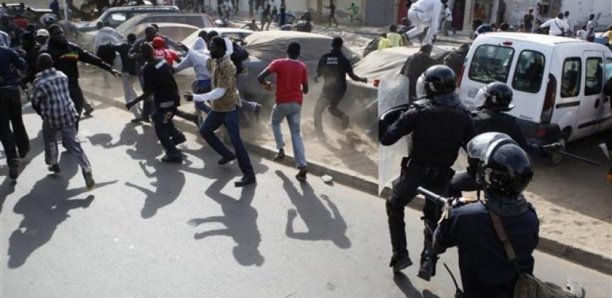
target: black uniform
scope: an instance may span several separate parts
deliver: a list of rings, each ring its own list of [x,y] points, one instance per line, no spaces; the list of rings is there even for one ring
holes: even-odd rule
[[[179,143],[185,139],[184,135],[174,127],[172,119],[180,102],[180,98],[176,81],[174,80],[172,67],[168,65],[164,59],[154,59],[146,64],[143,70],[144,88],[145,93],[153,94],[153,96],[156,108],[152,116],[154,123],[155,131],[168,157],[180,157],[180,152],[176,147],[176,143]]]
[[[514,287],[518,274],[506,254],[503,244],[498,238],[487,210],[488,209],[501,217],[504,228],[517,255],[517,263],[522,273],[533,273],[534,261],[532,254],[538,243],[539,222],[535,210],[520,194],[516,200],[497,200],[486,194],[487,200],[486,206],[482,201],[452,208],[448,219],[443,220],[436,230],[434,238],[434,250],[438,253],[442,253],[449,247],[458,246],[459,263],[465,298],[474,297],[512,297]]]
[[[437,63],[427,54],[423,52],[419,51],[408,57],[403,66],[400,73],[408,77],[409,79],[409,96],[411,100],[415,100],[417,96],[416,91],[416,87],[417,81],[420,75],[431,66]]]
[[[386,203],[390,234],[394,254],[407,254],[404,215],[404,206],[411,202],[417,193],[416,188],[421,186],[441,195],[445,195],[450,180],[454,172],[451,168],[457,158],[460,147],[465,146],[475,134],[474,123],[467,110],[462,106],[459,97],[454,93],[443,96],[445,100],[437,100],[430,103],[412,108],[401,115],[399,119],[386,129],[386,132],[381,132],[380,141],[382,145],[392,145],[403,136],[413,133],[408,164],[403,166],[399,179],[393,182],[391,193]],[[433,203],[426,201],[424,210],[425,228],[425,248],[431,248],[432,235],[440,215],[440,208]]]
[[[504,133],[511,137],[520,147],[527,151],[531,151],[515,118],[504,113],[483,109],[473,114],[477,134],[488,132],[499,132]],[[454,175],[450,184],[448,194],[452,197],[462,197],[462,191],[475,191],[480,189],[474,178],[476,169],[473,165],[468,165],[468,169],[465,171]]]
[[[323,55],[318,62],[317,71],[317,76],[323,76],[324,80],[322,91],[314,110],[314,124],[317,132],[322,132],[322,115],[327,106],[332,115],[343,120],[347,118],[346,114],[339,110],[337,106],[343,97],[347,89],[346,76],[348,74],[353,75],[353,69],[351,63],[341,50],[334,50],[329,53]]]
[[[79,76],[78,63],[80,61],[97,66],[105,70],[109,71],[113,68],[98,57],[84,50],[79,46],[71,42],[67,42],[63,44],[57,44],[49,40],[41,49],[42,53],[48,53],[52,57],[56,69],[63,72],[68,78],[70,96],[80,117],[83,108],[84,100],[83,94],[78,81]]]

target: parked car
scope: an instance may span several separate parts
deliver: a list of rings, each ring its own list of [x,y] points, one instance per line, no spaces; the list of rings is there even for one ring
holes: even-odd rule
[[[6,6],[8,15],[12,17],[16,16],[16,15],[20,14],[27,19],[29,23],[39,24],[40,17],[48,13],[52,13],[52,10],[47,8],[35,8],[30,6],[24,5],[23,11],[19,3],[7,3]]]
[[[160,6],[143,5],[139,6],[123,6],[110,8],[103,13],[95,21],[77,23],[77,27],[81,33],[82,32],[97,31],[97,23],[100,22],[106,26],[114,28],[118,27],[120,24],[137,15],[151,13],[174,13],[178,14],[180,12],[178,7],[174,6]]]
[[[229,38],[244,43],[246,38],[254,32],[252,30],[236,28],[226,27],[204,27],[206,28],[201,28],[184,39],[182,42],[184,44],[191,48],[193,47],[200,31],[201,30],[208,32],[212,31],[216,31],[220,36]]]
[[[91,45],[85,48],[93,52],[97,52],[97,48],[101,45],[109,42],[111,43],[118,44],[126,40],[127,34],[132,33],[136,34],[137,39],[145,37],[144,30],[150,25],[145,23],[132,28],[124,34],[116,30],[105,30],[99,31],[92,41]],[[177,42],[182,40],[186,37],[199,30],[197,27],[185,24],[173,23],[158,23],[159,33]]]
[[[474,108],[476,94],[480,88],[493,81],[506,82],[513,90],[515,107],[507,113],[517,118],[525,136],[532,143],[541,144],[559,140],[563,144],[568,141],[573,141],[612,127],[612,112],[602,90],[606,80],[612,76],[612,52],[603,45],[569,38],[544,35],[538,35],[536,39],[533,34],[497,32],[484,34],[476,39],[470,49],[458,82],[461,97],[465,104]],[[555,156],[552,163],[560,162],[560,158]]]
[[[159,25],[163,23],[183,24],[196,27],[198,28],[214,26],[213,20],[206,14],[184,14],[168,13],[160,14],[154,13],[152,14],[144,14],[135,16],[131,18],[115,28],[117,32],[110,34],[117,37],[112,39],[124,39],[128,34],[142,31],[142,28],[154,23]],[[94,50],[100,39],[106,39],[110,32],[101,32],[97,30],[84,33],[79,39],[81,44],[85,47]],[[187,36],[193,31],[186,29],[190,27],[183,26],[184,30],[178,30],[178,26],[174,26],[177,28],[174,35],[177,41],[183,40]]]
[[[209,15],[196,13],[185,14],[167,13],[145,13],[147,14],[138,15],[133,17],[116,27],[118,31],[124,34],[134,27],[141,24],[162,23],[177,23],[191,25],[199,28],[208,27],[215,27],[213,19]]]

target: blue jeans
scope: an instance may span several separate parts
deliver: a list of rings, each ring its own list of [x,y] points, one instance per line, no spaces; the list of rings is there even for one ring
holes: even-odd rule
[[[222,112],[210,111],[200,129],[200,134],[215,151],[223,157],[226,158],[234,155],[219,139],[214,132],[222,125],[224,125],[229,134],[231,142],[236,152],[235,154],[237,158],[239,166],[244,176],[254,176],[254,173],[248,153],[240,136],[239,129],[238,111],[236,110],[229,112]]]
[[[292,144],[295,162],[295,166],[299,168],[306,165],[305,152],[303,141],[300,134],[301,105],[297,103],[287,103],[285,104],[278,104],[274,105],[271,117],[271,123],[277,149],[282,149],[284,145],[283,137],[281,131],[280,125],[284,118],[287,118],[288,123],[291,135]]]

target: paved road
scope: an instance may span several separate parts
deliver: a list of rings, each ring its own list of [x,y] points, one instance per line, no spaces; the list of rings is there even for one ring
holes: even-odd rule
[[[99,103],[93,117],[82,121],[81,139],[94,168],[97,189],[85,192],[84,182],[73,158],[64,152],[61,158],[61,173],[57,176],[49,176],[43,160],[39,118],[28,109],[25,118],[34,148],[16,185],[5,179],[7,166],[0,167],[0,204],[2,217],[0,243],[0,297],[396,297],[451,297],[454,291],[448,274],[441,270],[430,284],[416,277],[417,267],[413,266],[404,271],[405,275],[393,276],[387,265],[390,252],[383,200],[340,185],[326,185],[318,177],[310,176],[307,183],[301,184],[294,179],[295,170],[252,155],[258,181],[257,186],[240,189],[233,187],[233,180],[240,175],[236,164],[218,166],[216,162],[219,157],[192,134],[183,148],[189,159],[183,166],[160,163],[161,147],[157,144],[152,127],[128,125],[129,113]],[[563,284],[568,275],[583,283],[590,297],[612,297],[612,279],[608,276],[541,253],[536,253],[537,273],[543,279]],[[407,223],[411,251],[417,260],[422,236],[418,212],[407,210]],[[451,250],[441,258],[458,274],[456,250]]]

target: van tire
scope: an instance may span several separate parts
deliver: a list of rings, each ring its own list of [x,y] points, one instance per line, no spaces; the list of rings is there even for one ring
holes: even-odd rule
[[[556,166],[560,164],[563,160],[563,155],[557,152],[550,152],[547,156],[546,164],[549,166]],[[566,151],[566,147],[567,141],[569,134],[566,132],[564,132],[562,137],[558,141],[561,145],[560,151]]]

